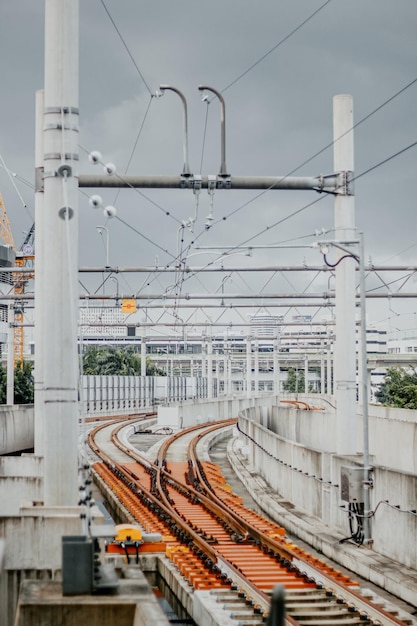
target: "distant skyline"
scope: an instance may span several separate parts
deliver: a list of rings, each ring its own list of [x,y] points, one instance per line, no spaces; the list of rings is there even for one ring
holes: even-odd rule
[[[415,186],[417,158],[415,113],[417,100],[416,38],[417,6],[414,0],[404,0],[396,4],[387,0],[316,1],[308,0],[212,1],[209,5],[193,0],[138,2],[131,0],[91,0],[80,2],[80,173],[96,172],[88,160],[88,152],[99,149],[105,162],[114,162],[120,174],[179,174],[183,167],[183,136],[181,103],[175,93],[154,97],[161,84],[173,85],[182,91],[188,100],[190,169],[194,174],[217,175],[220,165],[220,114],[217,99],[201,102],[198,84],[211,85],[222,93],[226,104],[226,163],[231,175],[319,175],[333,172],[332,135],[332,99],[340,92],[353,95],[355,130],[355,197],[357,226],[365,235],[366,255],[374,264],[417,265]],[[114,204],[118,215],[111,220],[89,206],[87,193],[80,191],[80,266],[103,266],[107,255],[114,266],[162,266],[173,263],[179,253],[192,266],[216,261],[222,252],[202,250],[202,246],[234,248],[244,242],[256,245],[310,246],[322,228],[331,239],[333,224],[333,197],[326,197],[308,207],[318,196],[313,192],[271,192],[216,191],[211,198],[205,190],[198,197],[191,191],[103,191],[104,204]],[[36,90],[43,87],[44,43],[44,3],[16,0],[1,8],[2,68],[2,120],[0,136],[0,187],[18,248],[34,220],[34,103]],[[181,276],[118,276],[120,291],[176,294],[251,290],[268,292],[325,291],[328,287],[328,276],[306,275],[208,277],[204,274],[182,282]],[[323,257],[313,247],[254,249],[250,258],[242,251],[223,262],[230,265],[321,265]],[[368,302],[368,320],[385,323],[388,330],[416,327],[416,299],[391,299]],[[381,278],[395,289],[404,281],[408,292],[416,291],[416,281],[405,274],[387,274]],[[87,282],[92,291],[103,288],[98,274]],[[383,283],[376,277],[366,283],[373,289]],[[116,289],[115,279],[105,284],[108,294]],[[103,232],[98,226],[108,227],[108,250]],[[205,229],[208,215],[213,217],[211,228]],[[288,319],[305,311],[290,310]],[[192,233],[190,219],[198,215]],[[282,315],[277,308],[269,313]]]

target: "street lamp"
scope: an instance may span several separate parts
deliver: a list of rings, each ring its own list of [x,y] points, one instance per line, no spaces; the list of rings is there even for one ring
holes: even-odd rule
[[[364,495],[364,515],[363,519],[364,541],[365,544],[372,543],[370,524],[370,489],[372,486],[369,447],[369,422],[368,399],[367,359],[366,336],[366,308],[365,285],[364,254],[364,237],[362,232],[358,232],[359,239],[356,241],[342,242],[346,245],[359,244],[359,254],[355,254],[350,250],[339,243],[335,241],[324,241],[317,244],[322,254],[326,265],[330,267],[335,267],[345,258],[349,257],[354,259],[358,262],[359,266],[360,304],[360,335],[361,351],[360,358],[362,374],[361,378],[363,415],[363,453],[364,475],[363,479]],[[345,253],[335,264],[329,263],[326,258],[329,250],[329,246],[333,246]]]
[[[107,226],[96,226],[97,231],[103,238],[103,232],[106,232],[106,241],[105,246],[106,258],[106,262],[105,267],[108,268],[110,267],[109,260],[109,230]]]

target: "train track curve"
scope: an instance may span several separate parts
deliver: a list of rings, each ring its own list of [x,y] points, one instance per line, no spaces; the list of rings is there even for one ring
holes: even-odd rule
[[[111,490],[133,519],[148,533],[160,533],[166,546],[166,555],[195,590],[210,590],[219,594],[219,601],[230,601],[231,612],[239,615],[239,606],[244,605],[245,625],[264,623],[270,613],[271,595],[277,584],[285,588],[286,624],[312,626],[399,626],[406,623],[360,594],[359,584],[288,540],[283,528],[244,506],[240,498],[232,493],[216,464],[198,459],[198,445],[202,438],[219,429],[231,428],[237,420],[224,420],[195,426],[166,437],[153,460],[133,449],[122,435],[127,425],[123,421],[99,425],[89,433],[88,442],[97,459],[92,470]],[[248,610],[253,618],[248,619]]]

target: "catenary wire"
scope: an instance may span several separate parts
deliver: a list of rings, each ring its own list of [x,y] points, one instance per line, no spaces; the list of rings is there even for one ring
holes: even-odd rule
[[[125,176],[128,171],[139,141],[146,120],[148,115],[151,104],[153,100],[153,95],[151,95],[140,126],[129,158],[127,164],[125,168]],[[120,187],[116,192],[113,204],[116,204],[121,191]]]
[[[235,79],[220,91],[223,93],[238,82],[242,78],[246,75],[266,58],[273,52],[294,35],[298,31],[329,4],[332,0],[328,0],[317,9],[309,16],[305,19],[296,27],[275,45]]]
[[[135,68],[150,95],[152,95],[151,89],[148,84],[138,66],[134,58],[121,33],[117,27],[115,22],[103,0],[100,1],[106,13],[118,35]]]

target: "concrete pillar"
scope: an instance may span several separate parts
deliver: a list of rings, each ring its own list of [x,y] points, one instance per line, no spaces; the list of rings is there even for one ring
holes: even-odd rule
[[[34,338],[35,342],[34,381],[34,451],[36,456],[43,456],[44,450],[44,413],[43,408],[44,370],[43,359],[45,351],[42,346],[44,328],[42,323],[43,315],[42,311],[45,300],[42,291],[45,262],[43,246],[36,247],[36,270],[37,274],[35,288],[35,317]],[[44,232],[45,228],[44,222],[44,199],[43,176],[44,171],[43,160],[43,128],[44,106],[44,90],[39,90],[36,94],[35,152],[35,215],[36,231]]]
[[[210,336],[207,340],[207,387],[208,385],[207,395],[208,399],[213,397],[213,366],[212,343],[212,339]]]
[[[37,250],[43,250],[43,267],[40,275],[37,270],[36,294],[43,302],[41,318],[36,314],[40,343],[35,349],[44,370],[40,410],[44,415],[44,500],[46,506],[76,505],[78,501],[78,367],[77,340],[78,302],[78,158],[79,127],[78,90],[78,1],[45,0],[45,43],[44,142],[44,218],[36,228]]]
[[[251,337],[249,334],[246,341],[246,397],[251,397],[252,393],[252,344]]]
[[[356,359],[357,366],[357,373],[356,378],[358,402],[363,406],[365,401],[364,394],[364,389],[365,385],[361,384],[363,383],[364,376],[367,376],[367,372],[364,372],[362,359],[359,357],[361,356],[363,347],[366,351],[366,346],[367,345],[363,346],[363,342],[362,332],[357,332],[357,361]]]
[[[278,339],[275,339],[273,345],[273,377],[274,375],[273,390],[275,395],[278,395],[280,391],[280,376],[279,353],[279,344]]]
[[[309,381],[308,378],[308,363],[309,363],[307,354],[306,356],[305,354],[304,363],[304,393],[307,394],[308,394],[309,387],[308,385]]]
[[[342,454],[356,454],[356,432],[357,428],[356,409],[356,353],[355,330],[355,272],[358,262],[353,258],[346,257],[336,267],[336,334],[334,371],[337,414],[337,453]],[[334,171],[340,173],[340,193],[335,195],[335,239],[346,247],[346,242],[354,241],[356,237],[354,196],[346,180],[354,168],[353,135],[353,103],[351,95],[339,95],[334,97]],[[347,254],[343,250],[337,250],[339,258]]]
[[[254,343],[254,350],[255,348],[254,357],[254,370],[255,390],[255,395],[258,394],[259,390],[259,342],[257,339]]]
[[[321,394],[325,393],[325,376],[324,357],[324,353],[323,346],[321,346],[320,361],[320,392]]]
[[[327,347],[327,385],[326,392],[328,395],[332,395],[333,391],[332,384],[332,343],[330,339],[329,340]]]
[[[141,376],[147,377],[146,368],[146,328],[142,328],[141,341]]]
[[[15,316],[14,303],[10,302],[8,305],[8,313],[7,315],[8,327],[7,346],[8,344],[7,361],[7,374],[6,397],[6,404],[10,406],[14,404],[14,347],[15,349],[14,340],[14,324]]]

